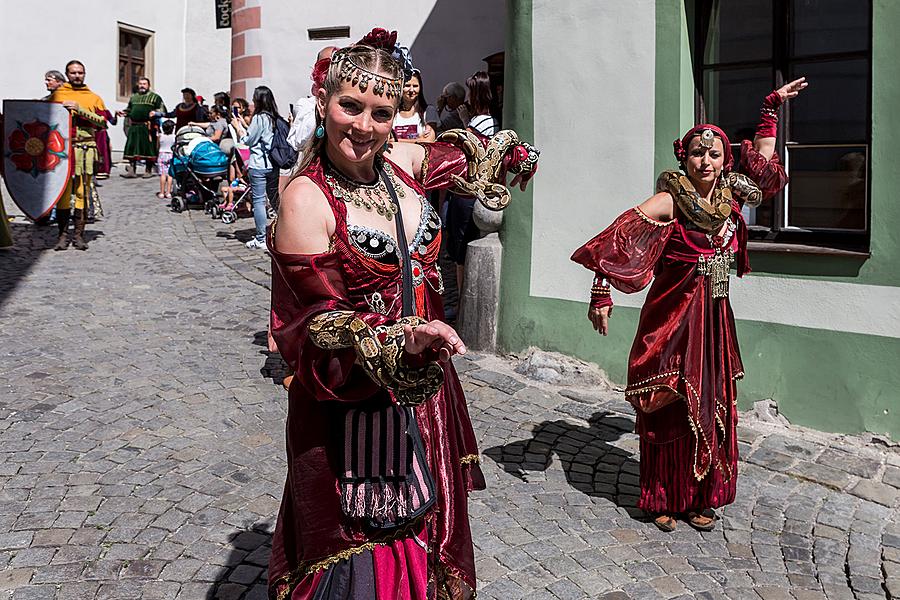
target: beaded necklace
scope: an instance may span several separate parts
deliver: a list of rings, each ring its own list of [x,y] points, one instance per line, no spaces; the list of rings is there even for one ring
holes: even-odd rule
[[[347,203],[366,210],[375,212],[389,221],[393,221],[398,209],[390,198],[387,187],[381,178],[370,184],[361,183],[351,179],[329,164],[326,169],[325,180],[335,197]],[[394,175],[391,165],[376,157],[375,166],[376,173],[383,168],[399,198],[405,198],[405,193],[403,187]]]

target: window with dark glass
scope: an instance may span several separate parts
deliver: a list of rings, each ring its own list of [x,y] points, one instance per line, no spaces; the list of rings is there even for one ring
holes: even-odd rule
[[[118,97],[127,99],[136,89],[138,79],[145,76],[146,60],[146,48],[149,40],[149,36],[130,30],[120,28],[119,32]]]
[[[781,109],[777,148],[791,180],[783,192],[755,210],[744,209],[753,239],[867,250],[869,222],[869,177],[871,58],[871,0],[697,0],[697,54],[698,120],[716,123],[726,131],[738,151],[741,140],[753,138],[763,96],[777,87],[800,76],[806,76],[811,86]]]

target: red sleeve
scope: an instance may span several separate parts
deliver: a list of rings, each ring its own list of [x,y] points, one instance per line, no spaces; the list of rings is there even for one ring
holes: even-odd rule
[[[776,151],[769,161],[754,148],[751,140],[743,140],[741,150],[740,171],[754,181],[761,189],[763,198],[770,198],[784,188],[789,180]]]
[[[636,207],[622,214],[606,229],[577,250],[570,259],[605,278],[611,286],[625,293],[633,293],[639,291],[648,285],[652,279],[655,267],[673,230],[674,221],[664,223],[652,220]]]
[[[312,318],[323,312],[335,310],[356,310],[347,299],[347,291],[339,256],[335,253],[312,255],[285,255],[272,250],[273,258],[272,272],[271,331],[280,353],[295,374],[298,381],[315,400],[361,401],[373,397],[381,388],[356,363],[356,352],[353,348],[326,350],[315,345],[309,335],[309,325]],[[372,327],[385,323],[386,319],[382,314],[355,313]]]
[[[435,189],[444,189],[454,186],[450,175],[457,175],[466,179],[468,164],[465,154],[457,146],[444,142],[433,142],[429,143],[420,143],[426,154],[422,164],[420,175],[420,181],[424,189],[428,190]]]

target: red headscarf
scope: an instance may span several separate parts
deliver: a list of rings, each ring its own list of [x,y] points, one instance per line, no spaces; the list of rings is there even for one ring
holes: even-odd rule
[[[687,150],[691,139],[696,136],[706,129],[712,130],[715,135],[721,139],[723,146],[724,157],[723,170],[723,174],[731,170],[733,166],[733,157],[729,139],[723,130],[712,124],[698,124],[691,129],[680,139],[676,139],[673,143],[674,154],[677,160],[682,163],[687,159]]]

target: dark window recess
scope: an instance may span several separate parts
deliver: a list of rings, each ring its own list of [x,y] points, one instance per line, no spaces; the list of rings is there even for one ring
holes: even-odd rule
[[[350,26],[339,26],[336,27],[312,28],[308,29],[308,40],[325,40],[345,38],[350,38]]]
[[[128,98],[136,89],[138,79],[145,76],[146,56],[146,47],[150,37],[130,30],[119,29],[119,38],[118,97]]]
[[[753,138],[762,99],[769,91],[799,76],[807,76],[811,86],[781,110],[777,149],[791,180],[783,192],[754,210],[744,209],[754,240],[868,251],[870,213],[869,209],[871,120],[871,0],[697,0],[696,56],[703,58],[695,64],[698,95],[698,122],[714,122],[724,129],[738,150],[740,140]]]

